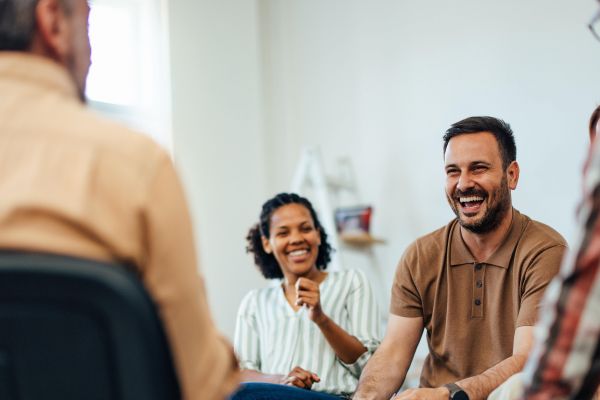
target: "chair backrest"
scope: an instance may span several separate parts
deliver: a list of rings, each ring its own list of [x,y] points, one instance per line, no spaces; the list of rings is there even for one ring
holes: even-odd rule
[[[136,275],[123,266],[63,256],[30,253],[0,252],[0,400],[135,400],[171,400],[180,398],[179,391],[168,345],[153,304]]]

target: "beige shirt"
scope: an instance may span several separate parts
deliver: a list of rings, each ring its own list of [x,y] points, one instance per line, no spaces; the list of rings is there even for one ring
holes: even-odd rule
[[[564,239],[555,231],[546,225],[532,220],[513,209],[513,220],[506,237],[497,250],[485,262],[477,263],[462,239],[457,219],[446,226],[417,240],[407,249],[398,266],[392,290],[391,313],[405,317],[423,317],[430,353],[425,360],[420,383],[422,387],[435,387],[479,374],[512,355],[513,338],[517,327],[534,325],[542,295],[547,285],[558,271],[566,245]]]
[[[168,155],[148,138],[109,121],[105,121],[86,109],[77,98],[75,86],[64,69],[52,61],[23,53],[0,52],[0,248],[60,253],[107,261],[127,262],[135,265],[145,286],[156,303],[169,339],[183,395],[187,399],[221,399],[235,388],[238,378],[231,349],[217,332],[211,319],[202,279],[198,273],[190,218],[180,182]]]

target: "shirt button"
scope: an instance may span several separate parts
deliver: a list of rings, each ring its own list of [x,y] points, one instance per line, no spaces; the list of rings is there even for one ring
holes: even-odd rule
[[[477,288],[482,288],[483,286],[483,282],[480,280],[479,279],[476,283]]]
[[[479,299],[475,299],[475,302],[474,300],[475,305],[480,306],[481,304],[481,300]]]
[[[483,265],[479,263],[475,264],[475,269],[477,270],[481,270],[483,267]]]

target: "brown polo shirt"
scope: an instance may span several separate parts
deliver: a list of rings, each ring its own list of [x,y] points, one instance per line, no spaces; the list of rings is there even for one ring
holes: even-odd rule
[[[558,271],[567,244],[561,235],[548,226],[533,220],[513,209],[513,220],[506,237],[497,250],[484,262],[477,263],[461,237],[459,221],[454,220],[446,226],[419,239],[409,246],[398,265],[393,286],[390,310],[392,314],[407,317],[423,317],[430,352],[425,361],[420,382],[421,387],[435,387],[479,374],[511,355],[515,330],[519,326],[535,325],[539,303],[547,285]]]

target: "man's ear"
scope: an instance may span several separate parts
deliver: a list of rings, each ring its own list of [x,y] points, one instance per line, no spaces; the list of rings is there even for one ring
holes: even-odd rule
[[[514,190],[516,189],[518,182],[520,170],[519,166],[517,162],[518,161],[514,161],[508,166],[507,171],[507,180],[509,189]]]
[[[272,254],[272,248],[270,243],[267,237],[263,236],[261,236],[262,244],[264,251],[268,254]]]
[[[34,50],[39,50],[51,58],[61,63],[65,62],[71,45],[70,40],[70,26],[68,17],[60,0],[39,0],[35,10],[36,37],[32,46],[36,46],[39,48]]]

